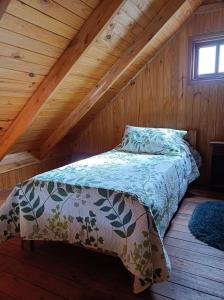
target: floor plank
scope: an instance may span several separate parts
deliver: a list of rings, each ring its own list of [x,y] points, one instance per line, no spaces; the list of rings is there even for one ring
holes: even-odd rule
[[[0,300],[23,299],[51,299],[104,300],[110,299],[119,300],[145,299],[160,300],[172,299],[181,300],[213,300],[224,299],[224,252],[209,246],[193,237],[188,228],[188,222],[196,205],[211,199],[200,197],[185,198],[166,235],[164,242],[170,258],[172,266],[171,276],[167,282],[153,285],[151,289],[136,296],[131,292],[131,277],[119,259],[92,252],[62,243],[36,242],[35,252],[30,252],[26,243],[24,251],[20,248],[20,238],[12,239],[0,245]],[[6,199],[8,191],[0,192],[0,201]]]
[[[31,298],[34,300],[44,299],[55,300],[60,300],[65,298],[63,296],[63,298],[51,293],[46,290],[40,288],[31,283],[30,283],[26,280],[21,279],[19,276],[10,274],[6,272],[0,274],[0,291],[5,293],[6,294],[17,299],[21,299],[28,300]]]
[[[166,236],[165,241],[165,245],[175,246],[176,247],[182,249],[190,250],[194,252],[205,254],[208,256],[210,255],[215,257],[219,257],[223,259],[224,259],[224,251],[222,251],[218,249],[211,247],[207,247],[209,246],[203,243],[199,245],[198,243],[191,242]]]
[[[218,269],[204,265],[189,261],[180,258],[176,258],[175,256],[170,256],[170,260],[173,268],[175,268],[181,271],[189,273],[189,277],[192,274],[219,282],[223,284],[224,284],[224,281],[223,270]]]
[[[207,254],[198,253],[198,251],[194,251],[186,249],[181,249],[181,251],[180,252],[180,248],[174,246],[166,245],[166,249],[169,255],[178,258],[184,259],[184,260],[193,262],[198,263],[203,265],[212,267],[223,271],[223,281],[224,279],[224,259],[222,258],[211,256],[212,255],[208,256]]]
[[[189,288],[182,285],[177,284],[170,282],[163,282],[165,283],[160,283],[152,286],[152,291],[155,292],[159,293],[162,295],[170,297],[172,299],[178,299],[183,300],[181,299],[188,300],[217,300],[221,298],[215,296],[206,294],[201,292],[200,291]]]
[[[16,298],[10,296],[2,292],[0,292],[0,300],[13,300],[14,299],[15,300]]]
[[[185,232],[173,230],[171,230],[167,232],[166,236],[169,237],[178,239],[188,241],[199,244],[203,244],[204,246],[204,243],[198,240],[192,236],[189,232]]]
[[[224,295],[224,284],[202,277],[191,274],[184,272],[174,268],[173,267],[172,272],[169,281],[195,290],[211,295],[222,298]]]

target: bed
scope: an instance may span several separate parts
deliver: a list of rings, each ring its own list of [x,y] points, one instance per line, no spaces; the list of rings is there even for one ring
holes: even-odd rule
[[[133,289],[134,293],[139,293],[149,287],[152,283],[167,280],[171,268],[169,258],[163,244],[163,238],[171,219],[178,208],[179,203],[183,197],[189,184],[199,176],[199,172],[195,160],[186,144],[178,155],[156,155],[145,153],[135,153],[124,151],[119,147],[109,151],[36,176],[16,186],[0,209],[0,243],[14,236],[19,235],[26,240],[37,240],[62,241],[118,256],[126,267],[134,277]],[[190,140],[196,135],[191,131]]]

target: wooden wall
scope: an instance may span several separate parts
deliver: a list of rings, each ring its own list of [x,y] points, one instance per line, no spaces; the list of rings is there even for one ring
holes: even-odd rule
[[[82,151],[99,152],[110,149],[120,142],[125,124],[129,124],[143,126],[166,127],[185,129],[197,129],[197,147],[203,156],[204,164],[202,170],[201,182],[208,182],[209,164],[209,157],[210,149],[208,143],[211,140],[224,140],[224,81],[213,81],[197,83],[189,85],[187,81],[188,51],[188,43],[189,37],[212,32],[220,32],[224,31],[224,10],[223,5],[219,5],[217,10],[213,5],[210,11],[206,7],[196,12],[175,37],[171,39],[152,61],[147,64],[134,80],[132,80],[124,90],[109,103],[81,133],[73,139],[73,149],[76,151]]]
[[[60,167],[78,160],[83,159],[96,154],[97,153],[91,153],[87,152],[89,153],[83,153],[67,154],[59,156],[54,157],[50,157],[42,161],[36,162],[29,165],[23,165],[16,167],[13,169],[9,169],[9,171],[4,171],[3,173],[1,169],[0,170],[0,191],[5,190],[11,189],[15,187],[15,185],[32,177],[38,174]]]
[[[49,169],[53,169],[69,163],[71,162],[71,156],[67,156],[63,157],[59,157],[52,159],[50,159],[46,161],[38,162],[28,166],[22,166],[13,170],[8,171],[0,174],[0,191],[3,190],[12,189],[15,185],[36,175],[49,170]]]

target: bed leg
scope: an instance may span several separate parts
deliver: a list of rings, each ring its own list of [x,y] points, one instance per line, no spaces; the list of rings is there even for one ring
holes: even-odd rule
[[[196,195],[193,193],[189,190],[187,190],[184,197],[193,197]]]
[[[32,253],[35,249],[35,247],[34,240],[30,240],[28,241],[29,243],[29,249]],[[25,240],[22,239],[21,242],[21,249],[25,250],[24,249],[25,247],[24,248]]]
[[[30,240],[29,243],[29,248],[32,253],[35,249],[35,247],[34,240]]]

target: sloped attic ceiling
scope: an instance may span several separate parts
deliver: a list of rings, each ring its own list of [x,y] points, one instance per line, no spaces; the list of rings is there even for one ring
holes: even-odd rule
[[[200,0],[114,0],[110,7],[107,0],[2,0],[0,10],[0,153],[1,158],[7,153],[11,153],[28,150],[35,151],[41,149],[42,155],[47,153],[46,141],[51,140],[52,134],[57,134],[61,124],[61,129],[66,128],[57,142],[92,108],[92,103],[85,106],[80,113],[76,110],[92,91],[98,88],[100,80],[109,73],[110,80],[114,83],[100,94],[93,104],[97,104],[101,98],[104,102],[111,100],[120,90],[156,52],[172,34],[176,32],[191,14],[203,1]],[[64,63],[58,66],[53,78],[61,76],[62,81],[52,91],[45,100],[41,93],[30,106],[30,111],[36,107],[32,105],[39,103],[39,108],[32,118],[30,113],[24,109],[34,94],[47,78],[53,79],[48,75],[53,66],[59,62],[61,56],[73,39],[77,43],[80,39],[82,31],[87,35],[87,46],[81,50],[78,57],[75,50],[72,55],[76,55],[76,59],[72,60],[69,67],[69,73],[64,72]],[[141,50],[136,51],[135,56],[128,61],[126,53],[134,45],[138,45],[139,40],[150,27],[154,28]],[[101,4],[104,19],[101,23],[101,28],[96,29],[91,18]],[[126,72],[121,72],[114,79],[112,66],[119,60]],[[76,122],[69,124],[70,128],[63,125],[70,113],[75,110]],[[24,117],[30,121],[21,126]],[[88,38],[90,34],[94,35],[88,45]],[[112,11],[106,13],[105,7]],[[84,26],[88,25],[88,33]],[[18,121],[19,114],[23,117]],[[45,90],[51,85],[46,85]],[[50,148],[55,145],[51,143]]]

